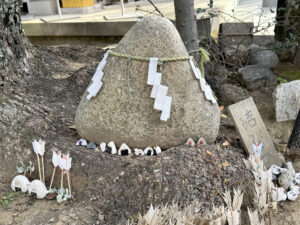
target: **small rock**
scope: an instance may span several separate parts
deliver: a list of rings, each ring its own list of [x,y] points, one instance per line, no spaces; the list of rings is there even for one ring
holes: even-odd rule
[[[255,46],[250,49],[250,64],[253,65],[260,65],[272,68],[277,66],[279,62],[278,55],[277,57],[276,53],[269,49],[263,47],[259,47]]]
[[[297,80],[286,83],[280,84],[276,89],[273,94],[273,98],[275,106],[276,122],[281,122],[291,120],[295,120],[297,116],[298,110],[298,106],[296,97],[298,96],[298,93],[300,89],[300,80]]]
[[[87,146],[88,149],[95,149],[97,147],[95,143],[92,141],[88,143]]]
[[[238,70],[239,74],[238,78],[241,83],[249,89],[252,90],[262,87],[267,86],[273,86],[277,84],[277,78],[275,75],[268,67],[260,65],[249,65]]]
[[[239,66],[246,65],[249,59],[248,49],[245,45],[239,44],[241,45],[233,45],[227,46],[225,47],[225,51],[226,63],[228,63],[235,66]]]
[[[247,96],[241,88],[237,86],[230,84],[222,84],[217,90],[217,95],[219,102],[220,105],[228,106],[234,104],[243,100],[247,98]]]
[[[285,189],[286,190],[288,190],[295,175],[295,171],[293,167],[291,162],[288,162],[284,164],[284,166],[287,170],[282,171],[278,178],[279,185]]]
[[[228,75],[228,70],[223,66],[219,64],[213,63],[206,63],[204,67],[205,69],[205,77],[207,82],[211,87],[214,90],[219,86],[224,83],[226,82]]]
[[[167,122],[162,122],[158,111],[153,109],[153,99],[149,97],[152,89],[151,85],[147,85],[148,69],[148,63],[131,60],[130,65],[130,78],[123,75],[128,65],[128,61],[115,56],[109,56],[104,70],[103,85],[100,92],[91,100],[87,100],[88,90],[84,93],[77,109],[75,120],[77,131],[81,136],[98,144],[112,140],[119,146],[124,143],[133,148],[146,148],[154,143],[164,149],[180,145],[188,138],[201,134],[210,142],[214,141],[218,134],[220,122],[219,104],[213,104],[207,100],[199,85],[199,80],[195,79],[190,63],[186,60],[163,64],[162,84],[169,86],[167,96],[172,97],[171,116]],[[156,57],[163,58],[189,56],[185,46],[174,24],[166,18],[155,16],[149,16],[137,21],[134,26],[130,29],[118,44],[114,51],[140,57]],[[151,132],[151,137],[145,139]]]

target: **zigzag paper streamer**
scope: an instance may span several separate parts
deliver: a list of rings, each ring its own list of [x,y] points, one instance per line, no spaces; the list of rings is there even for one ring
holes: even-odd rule
[[[193,57],[191,56],[189,61],[193,71],[196,78],[197,79],[199,80],[201,89],[204,93],[206,99],[210,101],[214,104],[218,103],[217,102],[212,93],[211,87],[207,84],[205,80],[202,76],[201,72],[195,65],[193,61]]]
[[[162,73],[157,73],[158,58],[150,58],[147,83],[149,85],[153,85],[153,86],[150,97],[155,99],[154,104],[154,109],[162,111],[161,115],[160,120],[166,121],[170,118],[171,106],[172,98],[168,96],[166,96],[168,90],[168,86],[161,85]]]
[[[89,94],[88,95],[87,97],[88,101],[91,97],[95,97],[100,90],[103,84],[101,80],[102,80],[103,74],[104,76],[103,70],[107,62],[107,59],[109,55],[109,51],[107,51],[98,66],[95,73],[92,78],[92,83],[88,89],[87,90]]]

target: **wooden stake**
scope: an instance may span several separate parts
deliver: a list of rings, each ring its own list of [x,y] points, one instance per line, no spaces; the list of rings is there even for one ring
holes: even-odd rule
[[[56,171],[56,167],[55,166],[53,172],[50,185],[49,190],[51,189],[53,183],[54,177]]]
[[[41,156],[42,160],[42,176],[43,182],[45,185],[45,179],[44,166],[44,158],[45,157]]]
[[[37,154],[38,165],[39,171],[39,175],[41,182],[42,180],[40,167],[40,164],[39,155]]]
[[[61,176],[61,188],[63,188],[63,174],[64,176],[63,171],[62,169]]]
[[[71,190],[70,179],[70,175],[68,170],[67,172],[68,184],[70,195],[72,195]]]

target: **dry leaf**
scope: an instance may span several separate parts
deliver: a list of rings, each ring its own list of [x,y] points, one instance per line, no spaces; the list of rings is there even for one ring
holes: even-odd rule
[[[229,146],[230,145],[228,141],[226,141],[221,145],[224,146]]]
[[[224,106],[220,106],[219,108],[221,113],[224,109]]]
[[[226,161],[222,163],[222,166],[225,167],[229,166],[229,163]]]
[[[206,153],[211,156],[213,156],[213,153],[207,150],[206,149]]]
[[[72,129],[76,130],[76,128],[77,130],[76,125],[72,125],[67,128]]]
[[[228,116],[222,113],[221,116],[223,118],[228,118]]]

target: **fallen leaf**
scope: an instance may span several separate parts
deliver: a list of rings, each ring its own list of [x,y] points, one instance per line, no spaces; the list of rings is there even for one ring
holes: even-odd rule
[[[228,118],[228,116],[222,113],[221,116],[223,118]]]
[[[222,166],[225,167],[229,166],[229,163],[226,161],[222,163]]]
[[[207,150],[206,149],[206,153],[211,156],[213,156],[213,153]]]
[[[77,130],[76,125],[72,125],[67,128],[72,129],[76,130],[76,128]]]
[[[219,108],[221,113],[224,109],[224,106],[220,106]]]
[[[220,170],[222,166],[222,165],[223,164],[219,164],[217,165]]]
[[[221,145],[224,146],[229,146],[230,145],[228,141],[226,141]]]

